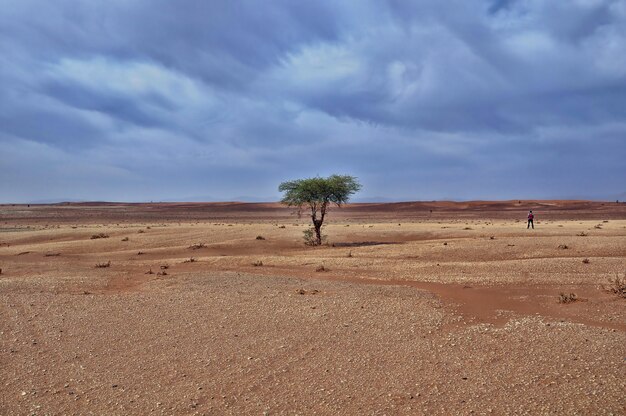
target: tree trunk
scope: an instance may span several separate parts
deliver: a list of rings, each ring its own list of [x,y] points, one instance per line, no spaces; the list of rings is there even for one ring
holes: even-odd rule
[[[314,220],[313,222],[315,230],[316,236],[316,245],[321,245],[322,243],[322,238],[321,231],[322,221],[320,220]]]

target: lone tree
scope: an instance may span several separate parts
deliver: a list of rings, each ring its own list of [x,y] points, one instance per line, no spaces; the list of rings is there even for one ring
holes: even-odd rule
[[[311,216],[316,238],[313,245],[322,245],[322,240],[321,229],[330,205],[335,204],[339,207],[343,204],[347,203],[351,195],[355,193],[361,189],[361,185],[354,176],[343,175],[333,175],[326,178],[318,177],[288,181],[281,183],[278,190],[285,193],[281,202],[290,206],[297,207],[297,212],[300,217],[303,208],[310,208]]]

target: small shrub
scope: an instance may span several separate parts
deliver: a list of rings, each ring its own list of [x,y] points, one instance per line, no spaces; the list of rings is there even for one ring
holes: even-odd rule
[[[169,274],[165,271],[161,271],[157,273],[157,276],[165,276]]]
[[[110,267],[111,263],[109,260],[107,263],[98,263],[94,266],[97,268],[106,268]]]
[[[560,249],[567,249],[570,247],[566,246],[568,245],[562,244],[557,247]]]
[[[98,239],[105,238],[109,238],[109,235],[108,235],[104,233],[98,233],[100,234],[95,234],[91,236],[91,239]]]
[[[262,235],[257,235],[256,238],[256,240],[265,240],[265,237],[261,236]]]
[[[582,263],[587,264],[591,263],[589,262],[591,261],[587,258],[584,258],[582,261]]]
[[[47,253],[43,256],[48,257],[55,257],[60,256],[60,253]]]
[[[495,238],[495,236],[490,236],[490,240],[494,240]]]
[[[287,227],[285,225],[281,225],[277,228],[284,229]]]
[[[318,267],[317,267],[315,271],[318,272],[325,272],[330,270],[323,265],[322,265]]]
[[[255,267],[259,267],[263,266],[263,262],[259,260],[254,262],[251,264]]]
[[[444,242],[443,245],[446,246],[449,244],[446,242]]]
[[[124,237],[121,241],[125,242],[129,241],[129,237]]]
[[[192,257],[188,259],[183,261],[183,263],[190,263],[198,261],[194,258]]]
[[[577,297],[576,294],[572,293],[566,294],[562,292],[561,292],[559,296],[559,298],[558,302],[562,304],[568,304],[577,301]]]
[[[349,251],[347,255],[348,258],[352,258],[353,256],[351,251]]]
[[[622,298],[626,298],[626,272],[622,278],[617,273],[615,279],[608,278],[609,286],[606,290],[617,295]]]
[[[146,254],[142,251],[140,251],[136,254],[139,255],[143,255]]]
[[[464,227],[463,230],[472,230],[472,228],[470,227]]]
[[[144,274],[154,274],[154,273],[151,268]]]
[[[160,269],[163,270],[169,269],[169,265],[165,264],[166,265],[162,265],[161,264]]]
[[[596,229],[602,229],[602,225],[600,224],[598,224],[593,227]]]
[[[584,237],[588,235],[588,234],[583,231],[577,234],[577,236],[579,236]]]
[[[190,246],[189,247],[190,249],[195,250],[205,248],[207,247],[205,243],[197,243]]]
[[[142,233],[146,232],[142,229],[138,230],[138,233]]]
[[[317,244],[317,240],[314,227],[311,227],[303,231],[303,237],[305,245],[310,246],[316,246]],[[327,235],[322,235],[322,244],[326,243],[327,239]]]

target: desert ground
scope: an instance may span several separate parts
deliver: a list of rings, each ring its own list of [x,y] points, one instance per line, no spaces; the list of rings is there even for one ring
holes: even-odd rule
[[[609,281],[626,273],[626,204],[613,202],[559,201],[506,201],[502,202],[430,202],[387,204],[352,204],[330,212],[324,232],[328,240],[322,247],[306,247],[301,239],[309,220],[278,204],[211,203],[167,204],[67,203],[52,205],[0,205],[0,415],[288,414],[352,415],[357,414],[626,414],[626,300],[611,291]],[[530,208],[536,213],[535,229],[526,229],[526,213]]]

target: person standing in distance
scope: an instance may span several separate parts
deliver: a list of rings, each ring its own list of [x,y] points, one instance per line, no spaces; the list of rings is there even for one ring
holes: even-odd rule
[[[528,219],[527,229],[531,227],[531,225],[533,230],[534,228],[534,215],[532,211],[533,210],[530,210],[527,217]]]

